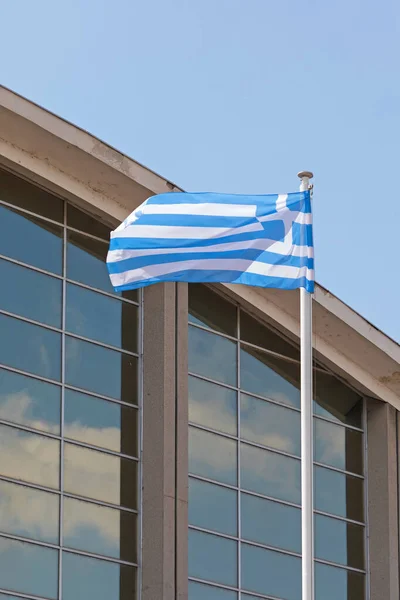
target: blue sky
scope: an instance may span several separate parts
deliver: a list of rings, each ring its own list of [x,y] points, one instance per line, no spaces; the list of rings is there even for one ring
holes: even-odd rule
[[[400,3],[396,0],[336,0],[332,3],[321,0],[113,0],[74,0],[55,2],[51,0],[5,0],[1,3],[0,82],[87,130],[189,191],[220,191],[240,193],[271,193],[297,190],[296,172],[306,168],[315,171],[314,215],[318,281],[391,336],[400,341],[399,296],[400,292],[399,245],[400,198],[398,192],[400,144]]]

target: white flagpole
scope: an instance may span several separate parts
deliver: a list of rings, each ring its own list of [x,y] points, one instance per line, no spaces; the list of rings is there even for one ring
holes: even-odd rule
[[[301,357],[301,487],[302,533],[302,600],[314,600],[314,580],[313,557],[314,552],[313,495],[313,381],[312,358],[312,295],[303,288],[300,288],[300,335]],[[297,174],[301,181],[300,186],[300,191],[307,191],[310,186],[310,180],[314,175],[310,172],[304,171]]]

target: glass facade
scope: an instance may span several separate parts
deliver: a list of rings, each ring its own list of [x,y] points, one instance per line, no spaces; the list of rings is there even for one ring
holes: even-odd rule
[[[251,600],[260,599],[301,600],[300,422],[299,349],[237,307],[203,285],[189,285],[189,600]],[[364,492],[364,399],[321,366],[314,365],[314,400],[315,570],[315,600],[364,600],[366,583]]]
[[[115,294],[110,284],[105,264],[108,247],[109,228],[66,202],[4,171],[0,171],[0,428],[0,598],[30,597],[59,600],[134,600],[137,596],[137,567],[140,561],[140,475],[139,452],[140,444],[141,300],[136,292]]]

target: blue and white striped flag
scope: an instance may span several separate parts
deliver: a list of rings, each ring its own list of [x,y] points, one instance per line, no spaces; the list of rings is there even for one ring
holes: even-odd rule
[[[310,191],[281,195],[263,195],[253,196],[210,193],[168,193],[151,197],[134,211],[111,235],[107,264],[112,284],[116,291],[130,290],[163,281],[233,283],[287,289],[303,288],[312,293],[314,288],[314,263]]]

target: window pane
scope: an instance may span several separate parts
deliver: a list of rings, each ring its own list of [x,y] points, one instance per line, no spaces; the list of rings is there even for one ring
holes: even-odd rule
[[[0,532],[56,544],[58,543],[59,521],[59,496],[20,485],[0,480]]]
[[[241,438],[260,444],[296,455],[300,455],[300,413],[244,394],[240,394],[241,420]]]
[[[364,569],[364,538],[365,530],[363,526],[357,525],[336,519],[327,517],[320,515],[315,515],[315,554],[317,558],[331,562],[360,569]]]
[[[246,544],[242,544],[241,553],[242,561],[242,585],[244,589],[253,592],[290,600],[301,600],[301,559],[276,552],[252,546]],[[338,596],[336,600],[342,597]]]
[[[237,600],[237,596],[236,592],[234,592],[211,586],[194,582],[189,582],[189,600]]]
[[[193,474],[212,479],[233,485],[237,484],[237,442],[229,439],[193,428],[189,428],[189,472]]]
[[[108,251],[108,243],[104,243],[74,232],[68,231],[67,262],[67,278],[110,293],[114,293],[110,280],[105,262]]]
[[[237,536],[237,492],[223,487],[194,479],[189,479],[189,524],[211,530],[234,536]]]
[[[240,380],[242,389],[248,392],[268,398],[291,406],[300,407],[300,393],[299,384],[300,378],[299,365],[273,357],[263,352],[242,346],[240,355],[241,367]]]
[[[334,376],[328,373],[324,373],[318,370],[314,370],[314,410],[316,414],[335,421],[358,427],[362,427],[362,400],[359,395]]]
[[[188,550],[189,568],[189,576],[214,582],[232,586],[237,586],[237,544],[235,541],[192,530],[189,530],[189,546]]]
[[[137,518],[135,514],[69,498],[64,498],[64,517],[63,544],[67,547],[80,550],[112,557],[131,562],[136,562],[137,524]]]
[[[25,543],[0,537],[0,553],[1,557],[0,566],[0,587],[7,590],[40,596],[47,598],[53,599],[57,598],[58,586],[58,551],[28,543]]]
[[[43,486],[55,488],[59,488],[59,441],[52,439],[43,436],[27,432],[11,427],[0,425],[0,474],[9,477],[19,480],[35,483]]]
[[[65,394],[64,436],[68,438],[133,456],[137,456],[138,450],[138,414],[137,409],[131,408],[81,393],[66,389]]]
[[[128,566],[87,557],[80,556],[67,552],[63,552],[63,584],[62,588],[63,600],[86,600],[90,599],[101,600],[137,600],[136,585],[136,568]]]
[[[63,232],[62,228],[32,216],[23,214],[0,205],[0,254],[56,274],[62,275],[62,260]],[[18,236],[15,235],[15,230],[19,232]]]
[[[7,261],[0,259],[0,280],[9,284],[2,286],[0,297],[0,309],[59,328],[61,324],[61,308],[62,286],[61,280],[43,274]]]
[[[296,503],[300,503],[300,461],[272,452],[250,446],[246,444],[241,444],[241,484],[242,488],[271,497]]]
[[[136,461],[125,459],[66,443],[65,448],[64,484],[66,492],[74,493],[78,495],[132,508],[136,508],[137,500],[137,465]]]
[[[200,425],[233,435],[237,435],[237,392],[233,390],[193,377],[189,377],[189,421]]]
[[[317,510],[339,516],[362,522],[364,521],[364,480],[320,467],[314,467],[314,474],[315,496],[315,506]]]
[[[67,225],[71,227],[92,235],[103,239],[108,242],[110,239],[111,228],[99,221],[99,220],[80,210],[68,203],[67,206]]]
[[[299,509],[295,508],[247,494],[241,493],[241,524],[242,528],[241,533],[243,539],[295,552],[301,552],[301,513]]]
[[[64,204],[62,200],[37,186],[34,185],[15,175],[4,170],[0,170],[0,200],[41,215],[61,223],[63,222],[63,210]]]
[[[237,309],[235,305],[226,300],[206,286],[201,284],[192,284],[188,285],[189,301],[189,321],[232,336],[237,336]]]
[[[0,315],[0,363],[22,370],[27,371],[48,378],[56,380],[60,380],[61,370],[61,335],[57,333],[41,327],[27,323],[11,317]]]
[[[300,355],[299,350],[296,346],[291,344],[278,334],[266,327],[259,321],[254,318],[244,311],[240,311],[240,338],[244,341],[277,353],[300,361]]]
[[[0,368],[0,419],[9,421],[52,433],[58,435],[60,431],[60,413],[61,387],[47,383]]]
[[[315,459],[317,462],[359,474],[363,474],[363,437],[361,433],[357,431],[351,430],[339,425],[335,425],[318,419],[314,419],[315,451]]]
[[[127,355],[67,336],[66,341],[66,383],[70,385],[131,403],[137,404],[137,359],[131,355]]]
[[[365,577],[361,574],[322,564],[315,564],[315,600],[364,600],[365,596]]]
[[[230,341],[218,335],[206,332],[194,327],[189,327],[189,338],[188,342],[189,346],[188,367],[190,372],[198,374],[220,382],[235,386],[237,383],[237,356],[236,343]]]
[[[133,352],[137,352],[138,322],[138,310],[136,306],[100,294],[72,284],[67,284],[67,300],[66,329],[72,333],[127,350]]]

